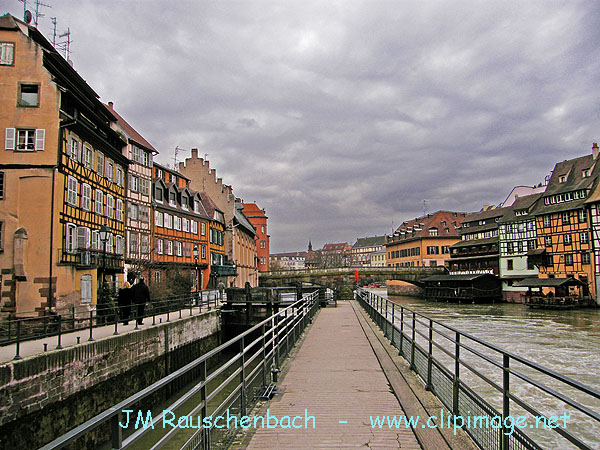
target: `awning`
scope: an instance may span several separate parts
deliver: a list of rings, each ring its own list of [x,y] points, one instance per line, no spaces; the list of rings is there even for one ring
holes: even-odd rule
[[[572,277],[566,278],[527,278],[521,281],[517,282],[512,285],[515,287],[548,287],[571,286],[585,286],[586,284],[579,280]]]
[[[541,255],[545,253],[547,249],[543,248],[535,248],[537,249],[530,250],[527,252],[527,256]]]

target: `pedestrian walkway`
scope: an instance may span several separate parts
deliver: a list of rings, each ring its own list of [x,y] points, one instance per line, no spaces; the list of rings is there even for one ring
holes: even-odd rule
[[[281,394],[276,395],[273,400],[263,405],[257,413],[266,417],[268,408],[269,414],[278,418],[300,416],[302,420],[296,420],[295,425],[302,423],[303,428],[299,429],[278,427],[273,429],[257,428],[246,449],[349,449],[353,448],[376,449],[422,449],[412,430],[403,427],[396,429],[372,428],[370,416],[399,416],[405,414],[390,386],[350,302],[340,302],[338,308],[325,308],[320,311],[278,387]],[[314,429],[311,420],[306,421],[304,416],[314,416]]]
[[[24,341],[19,344],[19,354],[21,358],[43,353],[57,350],[59,339],[57,335],[38,339]],[[116,328],[114,323],[110,325],[94,327],[91,335],[94,341],[114,336],[115,332],[119,334],[135,331],[136,327],[136,320],[130,320],[127,326],[118,321]],[[63,332],[60,338],[60,345],[65,348],[87,343],[90,337],[90,328],[84,328],[74,331]],[[141,329],[180,319],[180,310],[172,312],[144,318],[143,325],[138,325],[138,329]],[[0,347],[0,364],[6,363],[14,359],[16,354],[16,344],[8,344]],[[187,318],[191,315],[195,316],[208,311],[207,305],[203,305],[202,308],[195,307],[191,308],[186,308],[181,310],[181,318]]]

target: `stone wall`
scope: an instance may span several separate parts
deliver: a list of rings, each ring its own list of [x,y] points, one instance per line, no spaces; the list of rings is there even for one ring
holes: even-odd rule
[[[52,440],[115,404],[181,367],[219,344],[220,321],[217,311],[176,321],[112,337],[34,356],[0,365],[0,448],[36,448]],[[108,428],[77,443],[76,448],[96,448],[95,438],[102,440],[106,435]]]

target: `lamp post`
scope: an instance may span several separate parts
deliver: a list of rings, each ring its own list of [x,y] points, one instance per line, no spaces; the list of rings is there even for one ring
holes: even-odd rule
[[[199,293],[200,289],[199,284],[198,267],[198,263],[199,249],[197,244],[194,244],[193,250],[193,254],[195,262],[195,277],[196,283],[195,281],[196,287],[196,289]]]
[[[106,225],[102,225],[99,231],[99,238],[103,245],[102,271],[101,284],[100,282],[101,290],[101,298],[103,306],[106,302],[105,301],[106,290],[105,289],[105,281],[106,259],[106,246],[108,241],[112,235],[111,231]]]

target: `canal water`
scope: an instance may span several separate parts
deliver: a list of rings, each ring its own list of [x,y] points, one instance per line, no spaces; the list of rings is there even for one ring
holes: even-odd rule
[[[575,380],[594,389],[600,389],[600,309],[550,310],[530,309],[523,305],[506,303],[486,304],[466,304],[429,302],[419,298],[400,296],[389,296],[390,300],[487,342]],[[521,383],[517,377],[511,377],[511,391],[541,410],[559,415],[564,411],[573,411],[569,407],[526,383]],[[600,448],[600,423],[573,413],[567,424],[567,429],[583,439],[593,448]],[[566,386],[523,366],[516,364],[510,367],[528,375],[537,375],[535,379],[568,395],[600,414],[600,401],[579,393]],[[501,396],[488,384],[464,368],[461,374],[474,390],[501,411]],[[535,430],[526,430],[543,448],[556,449],[576,448],[554,432],[546,432]],[[462,357],[500,385],[502,371],[478,357],[462,352]],[[445,362],[446,367],[453,370],[453,362],[441,352],[434,352],[435,356]],[[501,359],[477,345],[473,346],[501,363]],[[386,296],[386,289],[372,289],[379,295]],[[510,414],[526,413],[515,406]]]

